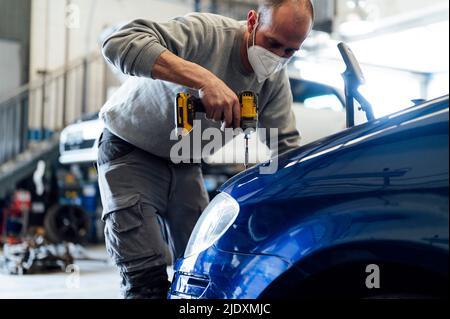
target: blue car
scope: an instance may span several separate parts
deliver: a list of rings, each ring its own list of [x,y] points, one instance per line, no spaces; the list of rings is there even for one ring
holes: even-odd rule
[[[408,109],[380,119],[372,119],[366,123],[289,152],[278,157],[278,169],[275,174],[265,175],[260,172],[269,162],[243,172],[225,183],[203,213],[192,234],[183,258],[176,262],[169,298],[244,299],[275,298],[317,298],[330,297],[385,298],[448,297],[449,215],[449,96],[422,103]]]

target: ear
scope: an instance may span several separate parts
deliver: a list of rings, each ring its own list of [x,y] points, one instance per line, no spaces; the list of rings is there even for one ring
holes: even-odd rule
[[[258,19],[258,15],[256,11],[254,10],[252,10],[248,12],[247,19],[247,25],[248,31],[249,33],[253,32],[254,28],[256,25]]]

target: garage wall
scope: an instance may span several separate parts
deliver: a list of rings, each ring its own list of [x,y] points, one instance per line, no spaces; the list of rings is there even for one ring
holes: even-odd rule
[[[68,20],[76,23],[71,24],[68,58],[72,60],[94,50],[98,50],[98,36],[105,27],[109,26],[138,17],[153,19],[157,21],[163,21],[175,16],[184,14],[193,10],[193,0],[71,0],[72,5],[79,8],[78,20],[72,10],[69,15],[66,11],[66,0],[33,0],[31,3],[32,7],[31,22],[31,59],[30,76],[31,80],[38,78],[36,71],[40,69],[54,69],[64,64],[65,25]],[[365,0],[370,5],[379,5],[379,17],[385,17],[430,6],[441,3],[448,0]],[[337,0],[339,16],[343,16],[348,11],[347,0]],[[0,3],[4,2],[9,0],[0,0]],[[1,23],[7,20],[0,19]]]
[[[101,32],[105,27],[114,25],[121,22],[137,18],[153,19],[157,21],[164,21],[172,17],[192,11],[192,6],[189,1],[161,0],[71,0],[72,8],[79,8],[78,19],[75,10],[66,13],[66,0],[33,0],[32,4],[31,67],[30,74],[32,78],[36,78],[36,69],[43,68],[53,69],[63,64],[65,55],[64,48],[66,25],[70,26],[70,45],[69,60],[72,60],[94,50],[98,50],[98,38]]]
[[[0,38],[0,51],[1,55],[0,62],[0,97],[11,92],[19,87],[21,83],[21,72],[23,68],[21,58],[22,47],[20,43],[16,41],[4,40]]]
[[[19,56],[18,54],[20,67],[19,74],[6,74],[5,69],[1,70],[5,77],[10,77],[19,78],[19,85],[28,82],[29,55],[30,37],[30,22],[31,0],[23,0],[19,1],[9,0],[0,0],[0,39],[5,41],[5,46],[8,45],[7,42],[14,43],[20,47]],[[4,85],[10,89],[11,85]],[[17,87],[17,83],[15,83],[13,88]],[[0,54],[3,52],[1,49]]]
[[[33,0],[31,14],[31,56],[29,76],[31,81],[40,79],[39,70],[53,70],[64,66],[65,60],[72,61],[91,52],[100,52],[99,36],[104,29],[132,19],[141,18],[152,19],[156,21],[165,21],[173,17],[185,14],[192,11],[193,6],[192,1],[168,0]],[[31,97],[30,120],[30,127],[38,127],[41,110],[39,103],[33,103],[41,99],[38,93],[36,97]],[[103,66],[98,65],[97,79],[88,85],[92,86],[90,91],[99,93],[97,81],[102,81]],[[77,98],[80,88],[75,87],[69,87],[68,95],[72,105],[78,103]],[[88,111],[97,111],[101,106],[98,102],[98,96],[91,96],[92,100],[88,104]],[[69,105],[67,115],[69,121],[79,116],[79,111]],[[47,111],[55,112],[58,105],[47,105]],[[55,127],[58,123],[50,123],[46,126]],[[66,38],[68,42],[67,46],[69,49],[66,57]]]

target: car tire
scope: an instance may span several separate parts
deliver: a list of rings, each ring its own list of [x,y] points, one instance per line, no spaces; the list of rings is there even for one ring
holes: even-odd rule
[[[53,205],[48,211],[44,220],[44,225],[46,233],[46,238],[53,243],[70,242],[80,244],[85,242],[88,234],[89,224],[88,216],[82,208],[78,206],[68,205]]]

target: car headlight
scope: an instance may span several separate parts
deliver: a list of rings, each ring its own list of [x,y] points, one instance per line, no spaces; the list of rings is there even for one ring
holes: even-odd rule
[[[226,193],[219,193],[210,203],[206,208],[200,217],[192,233],[185,252],[184,257],[186,258],[201,252],[212,246],[216,240],[220,238],[228,229],[233,224],[239,213],[239,205],[236,200]]]

